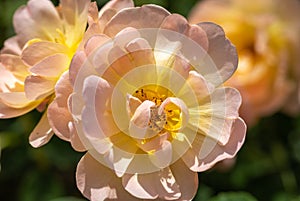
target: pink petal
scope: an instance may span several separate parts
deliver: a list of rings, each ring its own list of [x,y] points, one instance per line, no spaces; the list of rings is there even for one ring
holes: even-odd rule
[[[157,167],[160,168],[165,168],[169,166],[171,164],[173,155],[172,152],[172,144],[167,140],[166,140],[162,142],[160,149],[156,150],[154,153],[150,153],[149,156],[150,161]]]
[[[21,54],[22,48],[19,43],[18,38],[17,36],[12,36],[14,37],[8,38],[8,39],[4,41],[4,46],[1,50],[0,53],[3,54],[22,55]]]
[[[185,36],[194,41],[201,46],[204,50],[208,50],[208,40],[205,32],[201,27],[194,25],[190,25],[184,17],[178,14],[172,14],[168,16],[167,16],[159,28],[171,30],[185,35]]]
[[[136,38],[134,39],[126,45],[126,49],[129,53],[131,58],[134,63],[134,66],[138,67],[140,66],[152,64],[155,64],[155,60],[152,48],[146,40],[142,38]]]
[[[127,94],[126,98],[126,102],[128,114],[130,118],[132,117],[136,110],[141,104],[142,102],[137,98],[129,94]]]
[[[88,10],[88,24],[90,27],[93,23],[97,22],[98,18],[98,11],[97,2],[91,2]]]
[[[54,37],[57,37],[58,34],[56,30],[61,28],[62,25],[60,19],[59,15],[54,6],[50,1],[46,0],[30,0],[27,4],[27,6],[23,6],[18,9],[15,13],[13,19],[14,26],[15,30],[19,37],[22,47],[28,41],[32,39],[37,38],[44,40],[50,40],[48,41],[54,40]]]
[[[134,7],[134,2],[131,0],[113,0],[111,1],[110,1],[105,5],[101,9],[99,13],[99,23],[100,33],[102,33],[106,25],[117,12],[124,8],[129,8]]]
[[[122,185],[121,179],[116,176],[112,170],[104,166],[93,158],[88,152],[82,158],[79,163],[77,167],[76,176],[77,187],[82,193],[85,197],[92,201],[117,200],[121,200],[136,201],[140,200],[131,195],[127,192],[125,190]]]
[[[197,106],[207,98],[214,89],[214,86],[206,81],[204,77],[200,74],[195,71],[189,71],[189,75],[186,81],[186,83],[178,95],[178,98],[182,99],[187,105],[189,107],[195,107]]]
[[[85,101],[85,107],[82,112],[82,119],[83,129],[86,136],[94,147],[98,147],[98,151],[101,153],[105,153],[111,146],[111,143],[105,139],[121,131],[119,129],[115,124],[111,111],[109,102],[112,91],[111,86],[103,79],[99,77],[95,76],[91,76],[85,79],[83,90],[83,97]],[[102,146],[99,146],[100,142]]]
[[[198,175],[197,173],[190,170],[183,161],[184,160],[180,159],[170,166],[170,168],[176,180],[176,182],[179,186],[180,191],[181,193],[181,197],[177,200],[183,200],[181,201],[188,200],[192,200],[196,194],[198,190]]]
[[[70,84],[69,79],[68,72],[65,72],[60,78],[57,83],[55,87],[55,93],[56,97],[55,98],[48,107],[48,111],[47,109],[48,115],[49,123],[55,134],[59,137],[64,140],[70,141],[71,136],[70,132],[69,125],[73,120],[72,116],[68,109],[68,99],[73,90],[72,86]]]
[[[62,18],[63,18],[65,23],[64,24],[63,30],[65,33],[65,42],[67,46],[74,50],[76,49],[81,41],[86,30],[87,23],[88,17],[88,12],[90,5],[91,0],[79,0],[75,1],[69,0],[62,0],[60,3],[61,12]]]
[[[13,92],[24,91],[24,87],[22,81],[20,81],[9,71],[5,68],[5,66],[0,63],[0,92]]]
[[[82,27],[82,30],[85,31],[85,27],[87,22],[87,17],[88,11],[90,4],[90,0],[75,0],[77,1],[69,0],[61,0],[60,3],[61,12],[64,20],[66,21],[68,25]],[[80,36],[80,33],[76,33],[79,34]]]
[[[246,132],[246,126],[243,120],[238,117],[233,124],[231,134],[227,144],[223,145],[218,143],[212,138],[208,138],[199,133],[196,137],[192,145],[192,148],[188,150],[182,158],[187,165],[191,170],[196,171],[204,171],[212,167],[216,163],[224,159],[229,158],[233,158],[244,143]]]
[[[70,122],[68,125],[70,132],[70,136],[71,136],[70,140],[72,148],[77,151],[80,152],[86,151],[87,150],[78,134],[76,128],[74,124],[74,122]]]
[[[192,67],[190,63],[185,58],[178,56],[176,56],[174,60],[174,62],[172,66],[172,68],[173,68],[175,72],[179,73],[184,79],[187,79],[189,75],[190,70],[191,72],[191,67]]]
[[[68,56],[64,54],[54,54],[50,56],[49,56],[37,63],[29,69],[31,73],[33,73],[37,75],[49,77],[57,77],[63,73],[69,66],[70,60]]]
[[[127,52],[123,50],[123,48],[118,46],[114,46],[108,53],[107,58],[107,63],[108,61],[110,65],[109,67],[106,63],[106,70],[102,77],[114,85],[119,81],[122,76],[123,76],[135,67]],[[96,70],[100,73],[100,72],[104,70],[103,67],[105,66],[100,66],[98,65]],[[103,65],[105,61],[102,61],[103,62],[98,64]],[[96,59],[99,61],[100,57],[99,59]]]
[[[134,2],[131,0],[111,0],[102,7],[99,13],[100,18],[104,12],[109,9],[114,9],[112,10],[118,11],[124,8],[127,8],[134,7]]]
[[[32,66],[39,62],[45,58],[51,55],[60,53],[63,54],[68,54],[68,50],[69,51],[66,46],[58,43],[55,43],[43,41],[44,42],[36,42],[32,44],[24,49],[21,56],[24,62],[31,66]]]
[[[45,98],[54,92],[54,88],[56,83],[56,80],[52,79],[48,79],[44,77],[31,75],[27,77],[25,81],[25,93],[27,98],[31,100],[36,100],[40,99]]]
[[[159,132],[154,132],[148,128],[148,124],[150,120],[151,116],[151,107],[155,106],[155,103],[147,100],[143,102],[142,103],[136,110],[130,121],[129,128],[129,132],[130,136],[131,136],[138,139],[142,139],[151,137]]]
[[[118,177],[122,177],[126,172],[129,172],[133,170],[128,168],[131,164],[133,160],[136,155],[138,148],[135,141],[133,140],[127,135],[121,132],[120,133],[113,136],[109,139],[112,144],[113,144],[109,150],[99,157],[109,167],[115,171],[115,173]],[[94,154],[96,158],[98,154],[99,153],[97,149],[98,153]]]
[[[204,62],[210,65],[211,61],[210,58],[214,62],[216,69],[207,69],[212,71],[212,75],[208,76],[210,82],[214,84],[215,86],[219,85],[227,80],[235,71],[237,67],[238,62],[238,58],[236,49],[234,45],[226,38],[223,29],[219,26],[215,24],[210,22],[200,23],[198,24],[206,33],[209,41],[208,54],[209,55]],[[208,77],[205,74],[204,77]]]
[[[210,95],[210,99],[207,99],[208,102],[202,102],[200,107],[206,108],[210,108],[210,114],[206,115],[199,110],[200,114],[200,118],[202,122],[209,122],[209,124],[205,125],[200,122],[198,125],[198,128],[207,135],[216,139],[222,144],[226,144],[229,140],[232,127],[232,125],[235,121],[235,119],[239,117],[239,108],[241,104],[241,96],[239,92],[235,89],[231,88],[218,88]]]
[[[10,107],[18,109],[23,108],[27,106],[32,103],[32,104],[37,103],[37,102],[27,99],[24,92],[9,92],[5,93],[0,93],[0,98],[3,103]],[[41,102],[39,101],[38,101],[39,103]]]
[[[101,35],[99,34],[97,35],[91,36],[89,40],[85,43],[85,49],[84,47],[86,55],[90,55],[96,48],[101,46],[102,45],[106,42],[110,40],[110,38],[105,35],[101,34]]]
[[[13,108],[8,106],[1,101],[0,102],[0,118],[3,119],[7,119],[20,116],[25,114],[29,112],[38,106],[40,103],[39,101],[35,102],[33,102],[30,104],[24,107],[20,108]]]
[[[128,174],[123,176],[122,180],[123,185],[128,192],[137,197],[141,199],[155,199],[160,198],[166,200],[174,200],[180,198],[181,194],[178,184],[176,183],[176,179],[169,168],[165,168],[160,171],[146,174],[134,174],[132,175]]]
[[[167,141],[170,136],[171,135],[167,132],[164,132],[166,133],[156,135],[155,137],[146,139],[135,140],[139,143],[137,145],[144,151],[150,153],[148,154],[152,154],[156,151],[158,151],[164,148],[167,148],[168,144],[167,144],[163,142]]]
[[[10,54],[1,54],[0,57],[1,64],[5,67],[5,69],[9,71],[15,76],[21,80],[19,81],[24,81],[26,76],[29,75],[28,68],[29,67],[25,65],[19,56],[14,55]]]
[[[47,116],[47,112],[45,112],[39,122],[35,127],[29,137],[29,142],[33,147],[37,148],[42,146],[49,142],[53,135],[54,134],[49,124]]]
[[[104,29],[106,25],[113,17],[114,16],[116,15],[117,11],[113,9],[108,9],[104,11],[99,18],[97,25],[98,27],[98,33],[103,33],[104,31]]]
[[[81,67],[84,63],[86,60],[86,55],[84,51],[79,51],[74,54],[76,55],[74,55],[69,68],[69,78],[72,85],[73,86],[74,86],[77,76],[78,73]]]
[[[166,16],[170,15],[168,11],[167,11],[163,8],[159,6],[153,5],[146,5],[141,7],[124,9],[122,10],[109,21],[105,28],[103,32],[109,36],[111,37],[115,36],[118,32],[127,27],[132,27],[137,29],[148,28],[158,28],[161,24]]]

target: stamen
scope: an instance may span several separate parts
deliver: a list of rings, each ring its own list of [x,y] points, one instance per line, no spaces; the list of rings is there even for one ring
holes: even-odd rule
[[[150,108],[150,121],[148,123],[148,127],[152,130],[158,133],[164,128],[164,125],[166,121],[166,114],[164,112],[161,114],[158,113],[158,106],[154,106]]]

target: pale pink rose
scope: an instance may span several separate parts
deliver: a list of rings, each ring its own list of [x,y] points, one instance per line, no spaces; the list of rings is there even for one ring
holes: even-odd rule
[[[36,108],[37,110],[42,111],[46,110],[48,104],[55,98],[54,89],[56,84],[61,75],[68,70],[71,60],[74,54],[82,40],[86,29],[88,18],[88,12],[90,5],[90,0],[61,0],[59,6],[55,7],[49,0],[29,0],[26,6],[21,6],[15,13],[13,17],[13,22],[16,35],[5,41],[0,57],[0,118],[10,118],[22,115]],[[48,121],[47,112],[45,112],[40,121],[31,134],[29,139],[32,146],[37,147],[42,145],[48,142],[53,134]]]
[[[241,107],[241,115],[249,125],[254,125],[260,117],[267,116],[272,114],[282,109],[288,112],[296,114],[300,112],[299,91],[299,75],[300,64],[299,60],[300,42],[300,26],[299,22],[300,16],[300,2],[297,0],[288,0],[283,2],[279,0],[266,0],[262,1],[258,0],[249,1],[231,0],[205,0],[198,3],[190,13],[189,21],[193,23],[200,21],[211,21],[219,24],[223,27],[228,38],[236,45],[239,56],[239,64],[238,69],[231,79],[225,84],[235,87],[240,91],[243,98],[243,103]]]
[[[94,16],[89,19],[90,26],[86,36],[88,40],[83,49],[75,54],[71,64],[69,74],[64,74],[56,89],[57,97],[52,104],[60,105],[68,121],[55,120],[55,113],[60,107],[53,106],[52,126],[64,133],[68,133],[67,138],[73,137],[72,146],[78,150],[88,151],[79,162],[76,175],[77,185],[85,197],[93,201],[108,200],[192,200],[198,190],[198,178],[197,173],[211,168],[216,162],[233,157],[241,147],[245,139],[246,127],[238,112],[241,102],[241,97],[238,91],[232,88],[222,86],[223,82],[231,76],[237,67],[237,54],[235,48],[225,36],[222,28],[212,23],[201,23],[192,26],[180,15],[170,13],[161,7],[153,5],[121,9],[107,9],[99,18]],[[68,90],[61,88],[69,77],[70,83]],[[104,13],[109,13],[103,20]],[[118,5],[121,1],[113,1]]]

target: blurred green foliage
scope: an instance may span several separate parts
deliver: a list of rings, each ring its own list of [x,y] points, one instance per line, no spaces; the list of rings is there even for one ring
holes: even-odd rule
[[[279,113],[272,116],[262,119],[256,126],[248,130],[246,142],[237,157],[235,165],[229,171],[222,171],[215,169],[199,174],[199,190],[194,200],[201,201],[300,201],[300,190],[299,186],[300,178],[300,117],[292,118]],[[32,148],[28,142],[28,136],[41,115],[38,111],[34,111],[21,117],[7,120],[0,120],[0,151],[2,147],[1,160],[0,185],[0,201],[81,201],[85,200],[76,187],[75,177],[76,165],[83,153],[76,153],[68,143],[61,140],[54,136],[50,143],[38,149]],[[4,40],[13,35],[12,18],[13,13],[20,5],[25,4],[27,0],[0,0],[0,43],[2,47]],[[147,3],[153,3],[161,5],[173,12],[186,16],[197,0],[135,0],[136,5],[141,5]],[[98,5],[102,6],[106,1],[98,1]],[[59,1],[53,1],[56,5]]]

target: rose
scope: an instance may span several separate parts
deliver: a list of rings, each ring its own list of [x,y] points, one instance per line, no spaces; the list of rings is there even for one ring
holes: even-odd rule
[[[191,200],[197,191],[198,181],[196,172],[207,170],[220,160],[233,157],[240,148],[244,141],[246,126],[238,114],[241,98],[237,90],[220,85],[235,72],[237,57],[235,49],[225,37],[222,29],[213,23],[202,23],[190,26],[182,16],[170,13],[158,6],[148,5],[138,8],[129,8],[121,10],[108,20],[103,28],[98,29],[100,20],[94,19],[93,30],[86,31],[90,37],[82,51],[77,52],[72,61],[69,74],[64,75],[61,83],[71,81],[67,91],[59,82],[56,92],[58,96],[53,103],[68,99],[68,106],[64,105],[64,113],[69,116],[67,121],[50,118],[54,129],[66,131],[73,140],[73,147],[88,151],[78,164],[77,171],[77,185],[81,192],[88,198],[92,200],[119,199],[129,200],[144,199],[164,199]]]
[[[282,6],[282,1],[241,1],[237,0],[223,1],[206,0],[201,2],[193,8],[190,14],[189,21],[193,23],[199,21],[212,21],[221,25],[229,38],[237,47],[239,55],[239,65],[238,69],[231,79],[227,80],[227,85],[235,87],[240,91],[243,98],[243,103],[241,107],[241,115],[249,125],[254,125],[257,120],[261,117],[270,115],[282,109],[291,113],[297,114],[299,110],[298,92],[299,62],[298,54],[300,46],[300,26],[298,22],[300,5],[299,1],[293,0],[285,1],[285,6]]]

